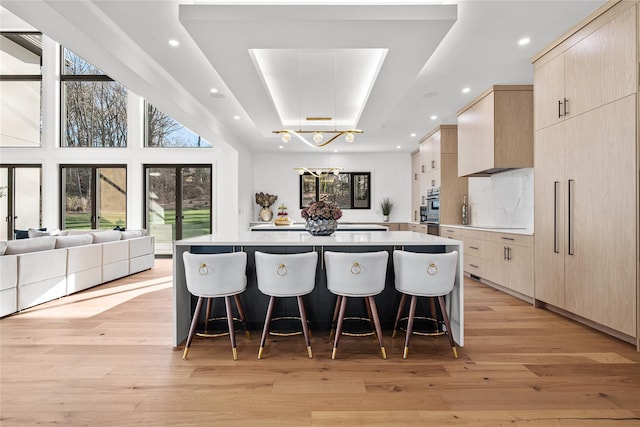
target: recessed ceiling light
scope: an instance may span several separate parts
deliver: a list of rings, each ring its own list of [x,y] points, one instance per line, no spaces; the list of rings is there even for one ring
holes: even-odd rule
[[[211,88],[210,91],[210,96],[216,98],[225,98],[225,95],[221,93],[218,92],[220,91],[216,88]]]
[[[468,93],[470,92],[470,88],[468,87],[466,87],[462,89],[462,93]]]
[[[430,118],[432,120],[436,120],[438,118],[437,115],[431,115]]]
[[[401,149],[401,147],[402,146],[398,145],[397,144],[396,149]]]
[[[520,46],[524,46],[530,43],[530,38],[526,37],[522,37],[518,42],[518,43]]]
[[[233,117],[235,120],[239,120],[240,118],[240,116],[236,115]]]
[[[416,137],[416,133],[411,133],[410,136],[412,137]]]
[[[281,145],[280,144],[279,149],[283,149],[284,147],[285,146]]]
[[[170,46],[176,47],[180,44],[178,40],[172,39],[171,38],[168,42]]]
[[[333,150],[334,153],[338,153],[338,150],[336,149]]]

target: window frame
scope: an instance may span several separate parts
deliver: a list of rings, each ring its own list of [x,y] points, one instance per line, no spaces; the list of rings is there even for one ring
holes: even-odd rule
[[[43,129],[42,125],[43,109],[42,99],[43,101],[42,84],[43,78],[42,74],[43,60],[43,48],[37,49],[32,44],[19,42],[8,37],[7,36],[13,35],[39,35],[42,43],[43,32],[35,31],[0,31],[0,37],[7,37],[11,41],[19,45],[25,49],[40,57],[40,74],[0,74],[0,82],[40,82],[40,111],[39,113],[40,119],[39,140],[37,144],[27,146],[5,145],[0,144],[0,147],[7,148],[38,148],[42,147],[42,135]]]
[[[113,168],[111,169],[120,168],[125,170],[125,182],[127,186],[125,189],[124,228],[128,227],[128,207],[129,200],[128,177],[129,169],[127,164],[83,164],[59,164],[59,183],[60,205],[60,211],[59,229],[65,229],[66,215],[66,183],[64,178],[67,168],[86,168],[90,169],[91,177],[91,229],[100,229],[100,224],[98,208],[98,200],[97,193],[99,176],[97,171],[100,169]]]
[[[128,135],[125,134],[124,145],[120,146],[95,146],[91,145],[87,146],[73,146],[67,145],[66,134],[67,111],[66,102],[65,82],[112,82],[122,86],[126,90],[128,95],[129,90],[122,84],[105,74],[67,74],[65,71],[65,51],[68,50],[86,62],[90,63],[71,50],[61,44],[59,53],[60,65],[59,69],[60,77],[59,97],[60,105],[60,140],[59,144],[60,148],[113,148],[118,149],[123,148],[127,148],[128,142]],[[125,102],[125,108],[127,108],[127,102]],[[128,122],[126,132],[128,133]]]
[[[358,210],[364,210],[371,209],[371,172],[340,172],[340,175],[349,175],[350,197],[350,203],[349,207],[340,207],[341,209]],[[355,184],[356,180],[353,178],[359,176],[367,176],[368,194],[366,200],[366,206],[359,207],[355,205]],[[303,182],[305,178],[314,177],[315,187],[315,201],[319,200],[320,192],[320,178],[310,173],[306,172],[303,174],[299,175],[299,205],[301,209],[307,206],[303,202]]]

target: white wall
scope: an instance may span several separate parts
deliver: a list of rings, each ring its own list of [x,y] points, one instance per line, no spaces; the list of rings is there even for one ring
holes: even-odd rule
[[[371,209],[363,210],[343,210],[342,222],[382,222],[382,215],[379,205],[383,197],[388,197],[396,204],[390,216],[391,222],[409,222],[411,213],[411,157],[409,153],[383,153],[351,154],[331,153],[327,154],[305,153],[281,153],[254,153],[254,191],[251,195],[252,213],[251,221],[258,221],[259,206],[255,202],[255,192],[263,192],[277,195],[278,199],[272,208],[275,216],[277,206],[283,203],[288,207],[289,216],[295,221],[301,221],[299,202],[299,176],[294,167],[343,167],[345,172],[371,172]]]

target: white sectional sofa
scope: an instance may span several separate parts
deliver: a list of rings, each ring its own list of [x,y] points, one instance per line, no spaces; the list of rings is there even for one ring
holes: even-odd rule
[[[113,280],[154,267],[154,236],[144,236],[144,230],[121,231],[117,230],[97,231],[72,231],[66,236],[45,236],[4,242],[0,242],[0,317]]]

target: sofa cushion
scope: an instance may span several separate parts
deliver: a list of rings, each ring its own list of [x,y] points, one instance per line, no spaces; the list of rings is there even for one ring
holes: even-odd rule
[[[0,255],[4,255],[6,251],[7,247],[7,242],[5,241],[0,241]]]
[[[45,236],[37,239],[25,239],[9,241],[7,243],[7,247],[5,253],[6,255],[27,253],[55,249],[56,237],[50,236]]]
[[[63,236],[56,236],[56,241],[55,248],[65,248],[85,245],[89,245],[93,243],[94,238],[92,234],[81,234],[83,235]]]
[[[53,234],[56,236],[68,236],[70,234],[69,230],[58,230],[57,233]]]
[[[126,231],[122,231],[121,234],[122,234],[121,239],[124,240],[141,237],[143,236],[143,234],[142,230],[130,230]]]
[[[93,243],[103,243],[121,240],[121,236],[122,232],[115,230],[105,230],[107,231],[92,232],[93,238]]]
[[[37,229],[31,228],[29,228],[27,232],[29,238],[34,238],[39,237],[50,236],[51,234],[50,232],[46,231],[42,231]]]

